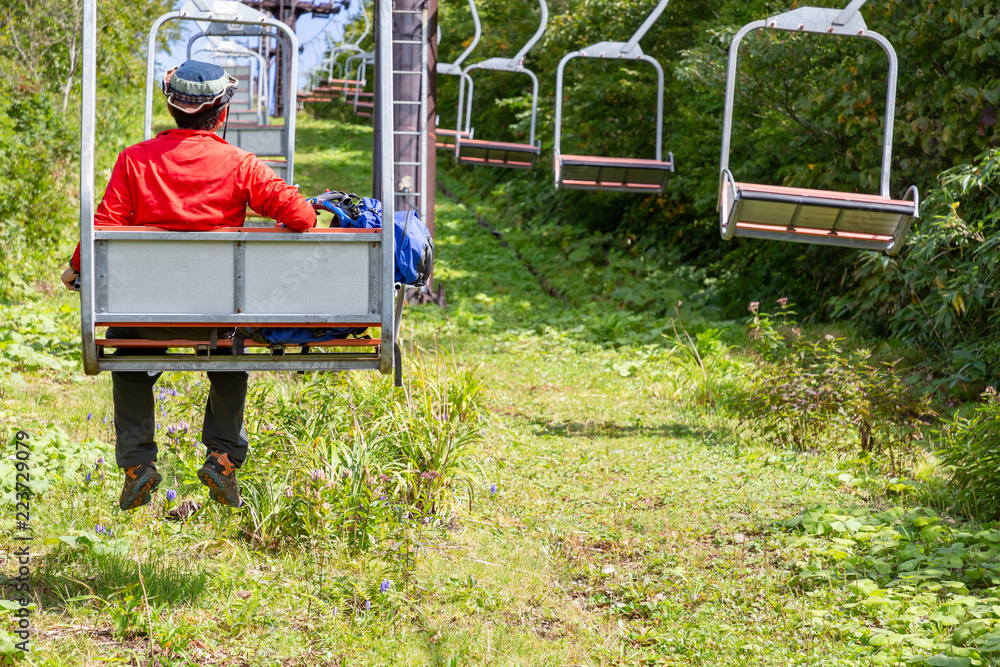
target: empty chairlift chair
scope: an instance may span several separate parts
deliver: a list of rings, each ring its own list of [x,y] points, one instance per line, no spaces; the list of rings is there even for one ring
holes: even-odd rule
[[[468,0],[471,14],[474,24],[474,34],[472,40],[460,55],[451,63],[436,63],[436,73],[462,77],[469,90],[465,112],[465,127],[460,130],[439,127],[435,129],[435,147],[439,150],[449,150],[454,151],[456,134],[461,135],[462,139],[467,141],[473,139],[473,132],[471,126],[471,104],[474,92],[474,83],[471,77],[463,73],[461,65],[477,46],[481,36],[481,23],[474,0]],[[441,29],[438,25],[438,44],[441,40]]]
[[[316,229],[300,233],[278,228],[236,228],[202,232],[181,232],[135,227],[94,228],[94,176],[96,97],[96,0],[83,0],[80,215],[81,257],[80,291],[83,364],[88,375],[106,371],[223,370],[376,370],[399,377],[398,320],[394,315],[394,258],[392,224],[387,235],[380,230]],[[147,327],[371,327],[380,331],[375,338],[345,340],[299,346],[299,353],[292,354],[280,345],[247,345],[266,348],[233,355],[231,340],[178,340],[160,341],[99,339],[96,328],[106,326]],[[290,82],[297,77],[297,40],[289,27],[237,2],[190,0],[183,8],[157,19],[151,31],[147,74],[152,82],[156,31],[167,20],[221,21],[275,29],[285,36],[289,50]],[[382,201],[385,219],[393,220],[392,138],[375,138],[374,167],[377,185],[374,196]],[[378,0],[377,70],[391,100],[391,0]],[[175,349],[165,355],[118,356],[106,354],[106,350],[129,347]],[[377,107],[381,124],[391,125],[391,108]],[[152,103],[152,85],[147,86],[147,137]],[[290,147],[294,141],[294,116],[290,117],[287,137]],[[288,107],[294,109],[294,86],[288,86]],[[292,179],[293,162],[289,158],[286,175]]]
[[[601,42],[568,54],[561,59],[557,71],[555,115],[555,184],[557,188],[654,193],[662,192],[674,167],[673,154],[668,152],[667,161],[662,160],[662,135],[664,84],[664,73],[658,61],[642,52],[639,42],[665,9],[669,0],[662,0],[628,42]],[[655,159],[644,159],[582,155],[569,155],[561,153],[561,140],[564,70],[569,61],[578,57],[599,59],[640,60],[652,64],[657,74],[657,98]]]
[[[462,164],[528,169],[533,167],[540,153],[540,141],[536,143],[535,134],[539,89],[538,78],[534,73],[524,67],[523,62],[527,54],[543,35],[546,27],[548,15],[546,0],[539,0],[541,12],[540,25],[529,41],[511,58],[494,57],[468,66],[463,70],[460,85],[458,109],[458,121],[456,125],[455,147],[456,161]],[[463,107],[465,92],[465,83],[471,71],[477,69],[527,74],[532,79],[532,97],[529,139],[527,144],[512,142],[491,141],[473,138],[463,138],[460,133],[463,127]],[[471,98],[469,104],[471,109]]]
[[[903,245],[913,221],[919,214],[919,195],[915,186],[910,186],[901,200],[889,197],[892,141],[897,74],[897,58],[893,47],[885,37],[868,29],[859,10],[866,0],[853,0],[844,10],[804,7],[744,26],[734,37],[730,47],[723,130],[719,202],[721,235],[726,241],[736,236],[877,250],[896,256]],[[879,194],[859,194],[737,182],[729,168],[729,158],[739,42],[750,32],[765,29],[859,37],[874,40],[885,50],[889,63],[885,121]]]
[[[198,50],[208,53],[211,60],[224,67],[228,73],[241,82],[240,88],[230,101],[229,108],[229,124],[265,125],[267,110],[267,94],[266,90],[267,68],[264,56],[231,40],[222,40]],[[257,63],[256,92],[256,104],[254,104],[252,91],[254,82],[251,65],[237,66],[233,64],[241,59]]]

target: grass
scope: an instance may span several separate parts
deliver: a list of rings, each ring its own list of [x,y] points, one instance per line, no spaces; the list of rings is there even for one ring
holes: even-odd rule
[[[122,478],[114,468],[64,467],[34,504],[34,651],[24,662],[36,665],[555,665],[858,665],[922,654],[873,647],[865,631],[887,621],[864,616],[854,629],[815,623],[816,609],[839,615],[853,594],[846,580],[808,588],[798,584],[804,560],[830,552],[830,536],[791,532],[780,522],[819,502],[849,509],[883,508],[903,501],[850,457],[823,452],[783,452],[762,445],[717,402],[705,399],[708,363],[713,396],[734,390],[750,367],[718,340],[737,340],[743,324],[710,322],[690,310],[679,313],[693,336],[679,338],[667,319],[656,320],[571,300],[542,284],[523,259],[545,255],[500,243],[467,206],[438,195],[436,278],[446,287],[450,309],[408,307],[403,336],[408,345],[405,393],[396,393],[383,376],[255,376],[248,425],[255,453],[241,475],[253,510],[234,511],[208,504],[183,523],[165,519],[165,489],[177,490],[177,500],[211,503],[193,475],[203,455],[196,439],[206,383],[195,373],[163,377],[162,428],[189,425],[163,442],[165,482],[151,506],[123,515],[115,505]],[[20,427],[68,434],[52,451],[113,460],[109,377],[21,367],[24,385],[7,384],[0,407],[0,437]],[[366,154],[372,130],[343,120],[301,117],[300,188],[367,191]],[[450,471],[450,487],[433,511],[417,503],[426,471]],[[58,313],[72,298],[61,294],[25,303],[66,330],[73,316]],[[448,461],[467,436],[472,452]],[[478,202],[487,222],[502,213]],[[113,537],[95,535],[95,524],[111,527]],[[9,383],[13,367],[0,366],[0,376]]]

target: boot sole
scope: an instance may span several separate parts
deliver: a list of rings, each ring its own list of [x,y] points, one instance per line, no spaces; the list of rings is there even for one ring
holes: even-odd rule
[[[235,499],[226,491],[226,484],[221,475],[212,469],[203,468],[198,471],[197,476],[203,485],[209,488],[212,499],[221,504],[237,508],[241,506],[242,502],[237,489]]]
[[[119,502],[119,506],[122,511],[127,511],[132,510],[147,504],[151,501],[152,494],[158,487],[162,480],[162,476],[158,472],[154,471],[148,478],[135,486],[127,498],[123,496]]]

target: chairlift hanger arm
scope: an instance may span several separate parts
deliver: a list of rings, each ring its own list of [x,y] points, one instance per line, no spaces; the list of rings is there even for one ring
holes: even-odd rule
[[[528,42],[520,49],[513,59],[519,63],[523,61],[527,54],[542,37],[546,29],[548,17],[548,10],[546,0],[539,0],[541,12],[539,27]]]
[[[652,26],[659,18],[668,5],[669,0],[661,0],[658,4],[642,24],[628,41],[624,48],[625,52],[629,52],[638,47],[639,42]]]
[[[474,35],[472,41],[458,57],[451,63],[439,63],[439,67],[442,65],[453,71],[447,71],[443,73],[451,74],[461,74],[461,65],[474,50],[480,41],[482,30],[481,23],[475,3],[475,0],[468,0],[470,10],[474,23]],[[440,31],[440,24],[437,29]]]

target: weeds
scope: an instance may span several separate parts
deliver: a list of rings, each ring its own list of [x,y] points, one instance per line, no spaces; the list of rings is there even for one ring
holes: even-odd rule
[[[820,448],[848,450],[855,445],[863,456],[886,458],[891,474],[899,474],[901,467],[900,455],[911,451],[914,443],[924,439],[925,422],[932,416],[927,395],[918,393],[904,382],[894,363],[873,363],[869,350],[848,348],[843,340],[830,335],[810,337],[799,328],[786,300],[779,300],[779,312],[774,316],[760,311],[758,302],[751,303],[750,340],[761,363],[748,389],[739,402],[744,422],[752,428],[756,436],[785,448],[801,450]]]
[[[1000,453],[997,448],[1000,441],[1000,398],[995,390],[990,386],[982,396],[983,401],[975,406],[972,416],[966,417],[958,414],[942,428],[937,444],[939,457],[951,470],[950,484],[957,492],[959,504],[968,516],[978,516],[990,521],[1000,517]]]

